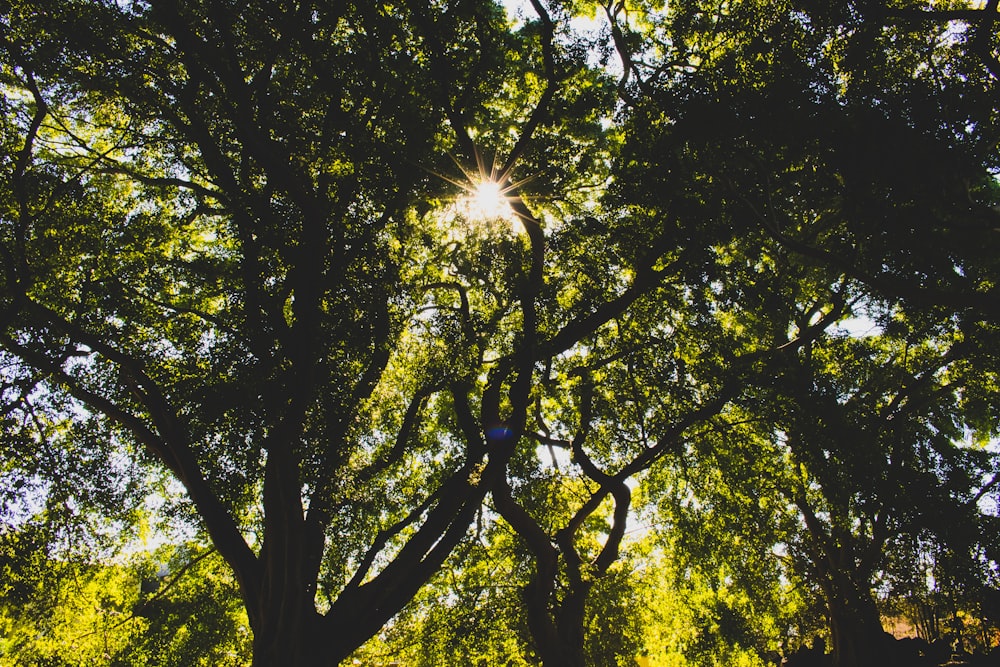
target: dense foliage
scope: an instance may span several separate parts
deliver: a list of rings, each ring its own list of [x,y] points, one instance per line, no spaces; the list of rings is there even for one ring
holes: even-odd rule
[[[0,0],[0,663],[47,664],[445,665],[758,665],[823,637],[838,667],[888,664],[897,648],[882,633],[890,622],[987,650],[1000,639],[1000,426],[999,3],[892,0],[677,2],[430,0],[370,2]]]

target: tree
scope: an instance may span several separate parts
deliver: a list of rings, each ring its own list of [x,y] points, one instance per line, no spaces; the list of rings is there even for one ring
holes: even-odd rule
[[[996,321],[996,206],[993,46],[987,32],[997,8],[931,11],[883,9],[880,3],[732,3],[716,9],[692,1],[662,11],[630,12],[623,4],[605,8],[625,70],[620,84],[630,101],[629,120],[643,131],[629,133],[619,184],[626,200],[660,210],[684,210],[683,221],[704,220],[713,230],[733,229],[754,239],[763,231],[771,258],[795,257],[804,266],[823,267],[841,276],[841,304],[865,305],[894,314],[881,321],[888,329],[938,327],[938,336],[951,329],[972,348],[990,347]],[[840,617],[834,652],[842,665],[870,659],[859,646],[871,647],[882,633],[871,597],[870,572],[841,588],[862,591],[848,617],[869,619],[855,648]],[[810,321],[812,294],[796,286],[796,275],[769,283],[771,295],[799,307],[798,327]],[[989,419],[995,382],[988,378],[967,391],[976,398],[967,426],[992,432]],[[892,475],[892,464],[874,449],[844,454],[845,464],[873,475]],[[799,387],[788,389],[782,400],[797,407],[805,428],[818,428],[816,396]],[[855,478],[846,472],[825,483],[809,478],[802,491],[815,485],[851,495]],[[972,478],[993,464],[967,460],[956,465]],[[843,393],[853,380],[840,368],[829,379]],[[783,420],[757,407],[748,411],[771,427]],[[767,287],[743,292],[770,310]],[[874,412],[880,399],[866,392],[858,401]],[[953,404],[940,418],[961,420],[962,409]],[[969,362],[984,372],[991,364],[974,352]],[[885,382],[891,375],[884,366],[871,374]],[[955,429],[941,429],[943,439],[962,437]],[[925,505],[920,512],[926,521],[935,511]],[[948,32],[941,19],[959,20]],[[822,457],[811,457],[812,465],[825,468]],[[759,282],[744,275],[744,286]],[[827,575],[811,572],[818,583]],[[734,482],[749,481],[737,472]]]
[[[735,578],[743,590],[757,591],[768,571],[817,590],[826,607],[835,665],[881,664],[893,658],[883,636],[880,603],[900,603],[909,592],[893,582],[911,582],[929,575],[919,551],[941,547],[956,557],[947,571],[962,575],[968,590],[988,591],[995,585],[994,516],[982,501],[996,494],[998,456],[982,446],[995,432],[994,426],[976,436],[981,387],[995,393],[995,378],[982,376],[989,364],[976,356],[993,354],[966,332],[929,332],[897,327],[897,335],[882,333],[861,337],[837,331],[812,341],[788,357],[765,403],[751,401],[718,421],[718,432],[698,445],[698,455],[668,477],[652,487],[681,540],[699,553],[714,553],[703,561],[725,563],[752,575]],[[876,590],[890,600],[876,600]],[[965,374],[977,367],[976,377]]]
[[[833,340],[800,359],[790,374],[798,377],[780,402],[797,417],[775,420],[775,426],[784,430],[792,458],[802,475],[789,494],[803,518],[808,536],[794,547],[802,549],[811,579],[820,585],[829,608],[835,659],[841,664],[874,664],[879,656],[882,628],[872,591],[876,574],[886,567],[886,557],[906,538],[921,536],[970,554],[973,561],[986,554],[989,516],[983,516],[978,502],[990,493],[997,473],[996,455],[961,443],[967,432],[975,433],[976,415],[964,419],[963,404],[975,403],[976,388],[963,386],[966,381],[981,382],[983,378],[962,377],[968,367],[961,357],[962,348],[978,346],[971,335],[956,343],[920,344],[912,340],[900,343],[884,337]],[[838,368],[822,379],[816,372],[821,365],[832,363]],[[993,427],[980,435],[981,442],[995,435]]]
[[[225,3],[41,3],[8,4],[4,14],[5,164],[2,216],[4,415],[30,449],[87,450],[94,459],[135,460],[141,498],[144,466],[167,471],[186,491],[191,519],[234,571],[252,628],[254,664],[336,664],[398,612],[459,544],[490,486],[501,476],[523,431],[541,326],[536,303],[543,281],[543,231],[524,201],[525,183],[509,195],[526,237],[463,230],[461,216],[432,205],[455,190],[436,173],[452,173],[446,153],[453,146],[466,166],[482,158],[478,143],[509,158],[496,177],[505,188],[516,181],[518,164],[570,193],[574,182],[594,175],[586,155],[600,150],[600,77],[580,78],[593,92],[558,89],[557,82],[580,71],[584,53],[556,48],[550,15],[537,3],[538,18],[514,32],[493,3],[346,5],[260,3],[248,8]],[[593,313],[565,315],[546,332],[552,354],[567,348],[626,306],[650,279],[649,275]],[[87,512],[102,513],[97,494],[83,488],[72,500]],[[581,170],[573,174],[555,158],[572,153]],[[491,99],[498,86],[511,94],[502,106]],[[542,124],[559,104],[559,123]],[[25,461],[20,478],[38,473]]]

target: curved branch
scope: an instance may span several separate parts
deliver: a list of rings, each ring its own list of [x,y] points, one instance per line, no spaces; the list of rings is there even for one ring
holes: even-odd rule
[[[428,284],[423,287],[423,291],[427,292],[436,289],[450,289],[455,291],[459,294],[460,300],[460,304],[459,311],[462,315],[464,332],[471,343],[475,341],[475,333],[472,322],[470,305],[467,288],[463,285],[459,283],[450,281],[442,281]]]
[[[603,574],[617,559],[621,542],[625,534],[631,498],[631,493],[625,481],[626,477],[609,475],[599,468],[585,451],[584,445],[590,430],[593,402],[593,388],[589,378],[585,378],[581,400],[580,426],[576,436],[571,443],[574,461],[580,466],[586,476],[599,484],[598,488],[567,524],[563,532],[568,536],[564,548],[569,547],[575,557],[576,553],[572,546],[572,537],[588,518],[600,505],[609,494],[614,497],[615,505],[611,529],[601,550],[592,563],[599,574]]]
[[[95,173],[109,174],[126,176],[148,186],[159,188],[165,188],[174,187],[185,190],[216,200],[224,205],[228,205],[228,200],[224,193],[215,190],[210,187],[182,178],[162,176],[154,176],[140,173],[134,169],[111,160],[105,155],[101,155],[101,166],[95,169]]]
[[[692,250],[683,250],[678,258],[661,268],[654,268],[666,249],[662,240],[657,242],[638,269],[632,282],[621,294],[601,304],[589,312],[575,317],[553,335],[539,344],[539,355],[546,357],[555,356],[569,349],[587,335],[594,332],[603,325],[627,310],[630,306],[667,278],[677,269],[683,265]]]
[[[617,85],[618,95],[626,103],[632,106],[637,106],[639,101],[628,92],[628,83],[630,78],[634,76],[635,80],[642,92],[648,94],[646,83],[642,78],[634,61],[632,52],[628,45],[626,37],[617,19],[618,15],[625,10],[624,3],[618,0],[611,0],[604,8],[609,24],[614,45],[622,66],[622,74]]]
[[[164,301],[143,293],[139,289],[132,287],[119,278],[112,269],[110,272],[114,283],[125,292],[129,292],[137,298],[159,308],[171,311],[178,314],[185,314],[194,316],[215,327],[234,333],[232,329],[226,326],[225,322],[216,316],[196,308],[174,304]]]
[[[431,395],[442,389],[443,385],[435,383],[421,388],[415,393],[408,406],[394,444],[391,450],[357,474],[356,486],[363,487],[372,481],[374,477],[399,460],[402,456],[413,432],[421,423],[420,414]]]
[[[183,484],[219,551],[233,568],[248,599],[256,599],[256,583],[259,573],[256,558],[244,539],[235,521],[208,483],[186,436],[177,414],[157,385],[143,370],[140,362],[40,304],[29,302],[24,310],[51,329],[63,332],[72,340],[89,348],[119,368],[121,380],[148,413],[155,431],[148,426],[145,421],[114,401],[84,386],[62,368],[61,361],[52,359],[19,343],[6,334],[1,337],[0,343],[33,366],[48,373],[67,389],[69,393],[86,405],[125,428],[164,465]]]

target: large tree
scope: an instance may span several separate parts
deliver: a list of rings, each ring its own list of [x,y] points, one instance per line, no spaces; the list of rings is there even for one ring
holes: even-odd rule
[[[970,363],[981,374],[962,390],[953,378],[931,399],[907,398],[934,380],[891,367],[886,357],[866,356],[847,343],[839,352],[843,365],[828,367],[827,396],[822,402],[810,384],[786,385],[779,405],[796,405],[797,422],[809,435],[782,433],[799,454],[815,444],[820,432],[851,447],[843,459],[852,472],[835,473],[821,455],[813,456],[796,501],[812,532],[812,582],[822,585],[830,608],[837,664],[872,662],[882,632],[870,584],[887,541],[903,531],[883,524],[871,540],[870,521],[886,522],[903,508],[888,504],[889,487],[922,488],[916,479],[897,480],[901,448],[919,448],[921,429],[902,430],[901,423],[926,423],[944,442],[964,437],[951,423],[995,433],[996,386],[989,374],[993,364],[979,352],[996,344],[997,298],[995,40],[990,30],[998,7],[917,8],[916,4],[743,2],[721,4],[683,2],[644,11],[617,4],[605,7],[624,72],[620,80],[630,124],[616,187],[630,203],[677,214],[687,245],[728,230],[766,249],[761,262],[744,247],[737,256],[750,262],[748,274],[738,278],[743,291],[742,310],[770,311],[777,330],[790,320],[775,310],[783,302],[799,307],[799,328],[817,315],[797,266],[824,268],[842,279],[845,313],[877,313],[889,336],[905,336],[913,351],[930,336],[955,337],[954,355],[971,354],[966,360],[949,359],[927,375]],[[954,465],[970,482],[966,491],[955,491],[953,524],[981,525],[986,518],[957,522],[958,510],[975,510],[978,476],[996,463],[975,464],[973,455],[952,453],[917,466],[919,479],[936,479]],[[723,483],[721,493],[752,499],[761,474],[771,475],[780,457],[763,470],[751,462],[727,473],[740,491]],[[838,423],[856,430],[855,436],[834,435],[827,411],[851,394],[855,383],[869,384],[841,412]],[[904,522],[912,530],[949,503],[913,503]],[[761,419],[767,428],[788,428],[783,416],[754,406],[738,419]],[[881,502],[860,487],[862,470],[886,483]],[[700,463],[729,457],[724,439],[699,451]],[[716,496],[709,506],[727,505],[734,518],[754,514]],[[819,488],[827,499],[818,512],[808,499]],[[852,363],[866,364],[872,380],[860,380]],[[934,403],[958,391],[971,402]],[[713,480],[721,463],[709,463],[705,479]],[[851,403],[863,405],[869,416],[849,412]],[[755,318],[730,306],[742,324]],[[885,405],[894,402],[908,406],[904,415]],[[789,374],[778,365],[773,369],[776,380]],[[893,413],[892,429],[877,422]],[[860,505],[873,514],[865,520],[857,514]],[[889,437],[900,439],[887,454]],[[858,521],[861,534],[847,535]],[[844,509],[831,509],[831,497]]]
[[[21,459],[6,451],[8,477],[23,486],[43,476],[36,498],[64,488],[69,504],[88,514],[106,514],[122,507],[107,492],[122,486],[133,504],[151,489],[142,485],[163,470],[184,488],[188,514],[234,571],[253,630],[254,664],[336,664],[390,619],[438,568],[465,534],[489,486],[500,477],[523,429],[539,330],[536,300],[543,278],[543,231],[517,192],[511,194],[526,236],[469,226],[471,213],[434,203],[463,191],[438,173],[470,189],[476,185],[449,161],[449,149],[475,182],[481,146],[510,157],[497,180],[512,183],[518,159],[539,179],[560,179],[571,203],[574,178],[561,162],[587,163],[587,152],[598,149],[600,95],[557,94],[557,82],[579,70],[580,53],[556,53],[551,18],[540,4],[536,17],[514,32],[501,9],[491,3],[210,3],[13,3],[3,14],[4,138],[0,296],[5,432],[16,436]],[[560,345],[568,347],[608,316],[566,318]],[[83,471],[84,487],[60,485],[63,469],[78,470],[77,456],[104,466]],[[556,103],[567,127],[538,129]],[[62,452],[68,464],[32,465],[48,452]]]
[[[836,664],[875,664],[883,657],[882,627],[873,592],[876,576],[887,568],[888,555],[914,537],[949,545],[975,560],[996,558],[988,537],[992,520],[977,503],[992,493],[998,469],[995,455],[964,441],[977,427],[980,377],[970,378],[961,348],[978,346],[976,339],[962,336],[962,343],[901,342],[877,338],[828,341],[794,362],[782,400],[784,417],[775,418],[773,427],[781,429],[798,475],[786,491],[802,518],[807,534],[794,542],[810,580],[821,588],[829,613]],[[995,428],[988,427],[981,440],[994,436]],[[995,393],[995,377],[984,382]]]

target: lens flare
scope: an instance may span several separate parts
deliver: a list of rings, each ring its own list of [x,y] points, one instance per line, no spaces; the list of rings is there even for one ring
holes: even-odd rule
[[[505,192],[499,183],[490,179],[483,179],[475,184],[467,193],[463,207],[470,219],[481,220],[512,219],[514,214]]]
[[[519,207],[524,203],[519,189],[532,180],[533,176],[517,180],[510,179],[511,165],[500,169],[495,162],[491,165],[475,150],[476,166],[470,169],[454,156],[450,156],[461,172],[460,178],[429,170],[434,175],[456,186],[460,191],[448,208],[450,214],[457,214],[460,219],[475,226],[491,227],[493,222],[502,221],[516,229],[520,218]]]

